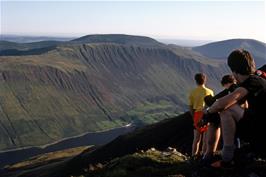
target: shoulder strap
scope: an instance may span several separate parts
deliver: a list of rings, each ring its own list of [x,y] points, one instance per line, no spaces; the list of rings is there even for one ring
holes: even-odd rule
[[[266,72],[261,70],[256,70],[255,74],[263,78],[264,79],[266,79]]]

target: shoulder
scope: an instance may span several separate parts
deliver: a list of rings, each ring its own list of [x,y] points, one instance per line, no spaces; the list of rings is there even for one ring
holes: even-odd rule
[[[195,89],[191,89],[189,92],[189,95],[193,95],[197,90],[197,88],[193,88]]]
[[[266,80],[258,76],[254,75],[252,75],[239,85],[239,86],[248,90],[249,91],[251,91],[263,88],[266,89]]]
[[[213,95],[214,94],[213,90],[210,89],[206,87],[206,90],[208,94]]]

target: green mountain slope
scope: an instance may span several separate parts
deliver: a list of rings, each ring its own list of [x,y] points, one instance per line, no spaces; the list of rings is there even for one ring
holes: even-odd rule
[[[87,132],[92,132],[121,126],[131,122],[141,125],[158,121],[186,110],[187,96],[188,92],[194,85],[193,77],[196,72],[205,72],[209,77],[209,86],[218,90],[220,77],[224,74],[229,72],[225,64],[213,61],[209,63],[204,60],[199,60],[193,55],[187,55],[179,54],[171,48],[158,46],[154,47],[137,46],[116,44],[96,43],[92,44],[66,44],[58,46],[54,49],[39,55],[15,56],[0,56],[0,150],[49,143],[67,137]]]

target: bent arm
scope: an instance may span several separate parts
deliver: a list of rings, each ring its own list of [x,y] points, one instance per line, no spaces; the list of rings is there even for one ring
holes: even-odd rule
[[[244,97],[248,94],[248,92],[245,88],[241,87],[239,87],[233,92],[219,99],[210,107],[208,111],[211,113],[219,112],[224,110],[235,104]]]

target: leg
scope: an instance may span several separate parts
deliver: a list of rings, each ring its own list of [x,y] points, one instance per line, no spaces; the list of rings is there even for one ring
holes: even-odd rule
[[[205,154],[207,150],[207,145],[208,147],[207,142],[207,132],[204,132],[202,135],[202,154],[204,155]]]
[[[192,156],[198,155],[199,148],[201,137],[201,135],[199,131],[195,129],[194,130],[194,137],[192,147]]]
[[[207,149],[205,155],[204,153],[204,157],[208,158],[212,156],[215,151],[216,151],[220,137],[220,130],[219,126],[218,128],[212,123],[211,122],[208,128],[207,135]]]
[[[234,153],[234,144],[236,128],[236,122],[240,120],[243,117],[244,111],[238,104],[232,106],[226,110],[220,113],[222,130],[223,136],[223,144],[224,142],[222,153],[222,157],[223,161],[231,161],[233,157]]]
[[[221,128],[219,127],[217,128],[216,128],[214,136],[214,145],[212,151],[213,152],[215,152],[217,149],[217,147],[219,143],[221,132]]]

